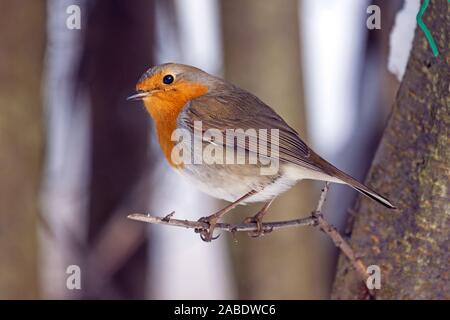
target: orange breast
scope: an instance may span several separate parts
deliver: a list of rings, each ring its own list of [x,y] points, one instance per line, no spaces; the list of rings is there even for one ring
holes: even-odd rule
[[[171,153],[175,143],[171,139],[172,133],[177,127],[177,119],[179,114],[186,103],[191,100],[204,94],[208,91],[208,87],[200,84],[197,85],[181,83],[169,90],[159,91],[144,99],[144,103],[147,110],[155,122],[156,132],[162,150],[170,165],[174,167],[181,167],[183,166],[174,164],[171,158]]]

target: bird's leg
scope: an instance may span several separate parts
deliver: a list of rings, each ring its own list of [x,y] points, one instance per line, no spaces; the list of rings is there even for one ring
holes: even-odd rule
[[[217,239],[217,237],[213,238],[213,234],[215,226],[220,218],[228,212],[236,207],[240,203],[244,200],[256,193],[256,191],[252,190],[232,203],[223,208],[215,213],[209,216],[200,218],[198,221],[206,223],[210,226],[207,230],[198,230],[203,241],[208,242]]]
[[[244,221],[244,223],[256,223],[257,227],[256,231],[249,232],[249,235],[253,237],[257,237],[261,236],[265,234],[265,232],[262,225],[262,220],[268,209],[274,200],[275,199],[271,199],[271,200],[264,204],[264,205],[255,215],[251,217],[247,217]]]

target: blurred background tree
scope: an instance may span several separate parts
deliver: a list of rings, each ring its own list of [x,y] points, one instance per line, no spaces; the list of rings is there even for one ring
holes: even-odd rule
[[[298,14],[298,0],[286,1],[281,6],[278,2],[252,0],[248,1],[222,0],[221,4],[225,69],[225,78],[255,94],[272,107],[306,138],[306,125],[302,86],[302,76]],[[255,240],[244,234],[235,235],[237,243],[231,244],[240,298],[247,299],[260,299],[325,298],[330,279],[322,276],[327,265],[323,246],[320,242],[319,234],[312,230],[306,229],[301,232],[291,229]],[[312,183],[304,181],[275,201],[265,219],[280,220],[306,215],[314,209]],[[255,215],[261,204],[238,208],[240,218]],[[233,220],[237,217],[228,217]]]
[[[155,63],[153,50],[154,36],[154,3],[146,0],[133,1],[132,5],[122,1],[104,1],[96,1],[87,8],[87,22],[80,65],[80,82],[89,88],[89,97],[91,108],[91,159],[88,218],[88,235],[87,248],[92,248],[89,254],[90,262],[95,263],[96,268],[87,267],[88,278],[97,281],[87,282],[87,297],[103,297],[140,298],[146,295],[146,278],[148,267],[148,258],[147,236],[144,226],[133,224],[123,218],[129,211],[145,211],[148,206],[149,183],[148,174],[152,169],[151,156],[149,149],[151,123],[143,115],[141,109],[127,103],[126,98],[136,82],[136,77],[150,65]],[[118,292],[112,296],[110,291],[103,291],[98,282],[102,277],[104,283],[113,284]]]
[[[42,252],[43,256],[42,279],[42,288],[46,296],[54,297],[101,298],[142,298],[147,294],[148,253],[146,226],[131,223],[125,217],[129,211],[146,211],[149,204],[149,175],[152,170],[150,145],[150,123],[141,110],[127,103],[126,98],[133,90],[137,77],[150,65],[155,63],[153,50],[154,38],[154,2],[145,0],[135,1],[132,6],[125,2],[98,0],[87,3],[80,1],[75,4],[80,6],[82,23],[81,30],[70,30],[65,27],[66,7],[74,3],[55,1],[48,1],[49,23],[49,40],[46,80],[46,93],[50,123],[48,131],[49,141],[44,189],[44,214],[52,232],[43,234]],[[82,272],[82,290],[69,290],[65,287],[66,267],[72,264],[80,265]],[[60,135],[60,141],[55,141],[51,137]]]
[[[0,104],[1,108],[0,125],[0,274],[0,299],[13,299],[36,298],[38,294],[38,273],[37,230],[39,198],[44,141],[44,123],[40,90],[45,48],[45,1],[28,2],[25,7],[21,1],[0,1],[0,12],[4,13],[0,23]]]

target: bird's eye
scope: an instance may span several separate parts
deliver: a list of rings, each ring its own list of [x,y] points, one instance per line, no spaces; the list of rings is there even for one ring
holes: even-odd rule
[[[174,77],[173,76],[169,74],[170,75],[165,75],[163,79],[163,83],[166,84],[170,84],[174,81]]]

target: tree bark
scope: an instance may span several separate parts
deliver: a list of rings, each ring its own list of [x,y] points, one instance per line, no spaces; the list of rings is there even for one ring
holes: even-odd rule
[[[398,211],[391,211],[366,198],[360,197],[350,217],[348,227],[353,248],[362,256],[366,265],[378,265],[381,270],[381,289],[376,291],[376,299],[450,299],[450,273],[448,268],[450,260],[449,182],[450,164],[449,138],[450,118],[450,44],[449,40],[450,20],[450,7],[446,1],[431,1],[423,17],[424,22],[430,30],[439,49],[439,56],[434,58],[429,44],[421,29],[417,27],[415,37],[406,72],[398,92],[390,118],[367,179],[367,184],[390,198],[397,207]],[[345,258],[340,256],[332,297],[336,299],[357,299],[362,297],[363,285],[357,278]]]

